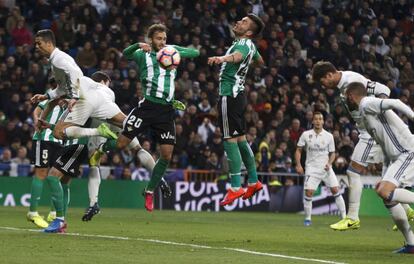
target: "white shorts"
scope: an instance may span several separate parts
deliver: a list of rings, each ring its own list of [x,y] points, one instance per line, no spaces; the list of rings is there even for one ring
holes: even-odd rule
[[[382,150],[380,145],[376,143],[373,139],[367,140],[360,139],[355,147],[351,157],[351,161],[353,161],[365,167],[369,164],[373,164],[382,163],[384,158]]]
[[[327,172],[325,171],[321,173],[305,173],[304,188],[306,190],[316,190],[321,182],[322,180],[326,186],[331,188],[334,187],[338,187],[339,185],[337,178],[332,168]]]
[[[381,181],[387,181],[392,183],[396,185],[397,187],[402,186],[412,186],[414,183],[414,153],[404,153],[399,156],[398,159],[389,165]]]
[[[81,78],[80,87],[81,85],[81,97],[76,103],[73,108],[72,112],[68,112],[62,115],[61,120],[65,122],[72,123],[82,126],[85,125],[88,118],[92,117],[105,120],[113,118],[117,114],[121,112],[120,108],[115,104],[114,99],[106,90],[110,88],[108,88],[95,82],[89,78]]]

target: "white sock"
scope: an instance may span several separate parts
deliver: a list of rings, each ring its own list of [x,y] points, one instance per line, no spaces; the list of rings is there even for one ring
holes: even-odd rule
[[[359,220],[359,213],[360,203],[362,192],[362,188],[363,188],[361,180],[361,175],[358,173],[354,171],[348,169],[347,172],[349,183],[349,206],[348,217],[353,220]]]
[[[408,204],[414,203],[414,193],[408,190],[401,188],[396,188],[393,192],[393,194],[391,198],[391,201],[396,202]]]
[[[28,214],[29,216],[33,217],[34,216],[38,216],[39,215],[37,211],[33,212],[29,211]]]
[[[410,245],[414,245],[414,235],[409,224],[406,213],[404,209],[401,204],[397,204],[388,209],[390,212],[395,224],[397,225],[398,229],[402,232],[407,244]]]
[[[137,155],[143,167],[144,166],[151,174],[153,170],[153,169],[155,166],[155,162],[153,158],[150,153],[149,153],[144,149],[141,148],[138,152]]]
[[[141,148],[141,146],[137,138],[136,137],[129,143],[128,148],[132,149]]]
[[[49,215],[56,217],[56,211],[51,211],[50,210]]]
[[[67,138],[78,138],[85,137],[98,136],[100,135],[97,129],[95,128],[84,128],[75,126],[66,127],[64,131]]]
[[[98,167],[90,167],[90,169],[88,179],[88,190],[90,202],[90,206],[93,206],[98,200],[99,188],[101,181],[101,179],[99,169]]]
[[[346,216],[346,208],[344,200],[341,194],[339,193],[335,196],[335,202],[340,212],[341,217],[343,220]]]
[[[409,204],[405,204],[401,203],[401,204],[407,214],[409,212],[411,208]]]
[[[311,220],[312,204],[312,197],[309,197],[305,195],[304,198],[304,206],[305,220]]]

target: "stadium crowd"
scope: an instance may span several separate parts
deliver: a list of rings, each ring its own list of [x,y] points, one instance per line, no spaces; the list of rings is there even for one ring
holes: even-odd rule
[[[177,141],[171,167],[202,169],[222,171],[225,166],[221,134],[217,124],[217,112],[215,108],[218,95],[219,68],[206,65],[208,56],[222,55],[231,43],[231,25],[250,12],[258,14],[266,24],[263,36],[257,43],[266,64],[265,68],[255,68],[249,72],[246,84],[246,93],[249,104],[246,114],[248,138],[256,157],[259,172],[293,172],[292,159],[297,140],[303,131],[311,128],[313,110],[321,111],[325,117],[325,128],[334,135],[338,155],[333,169],[340,174],[345,172],[353,147],[358,140],[358,132],[340,102],[337,91],[323,88],[310,78],[313,64],[320,60],[330,61],[340,69],[356,71],[375,81],[383,83],[391,88],[391,98],[398,98],[412,107],[414,103],[414,31],[414,5],[405,0],[375,1],[305,0],[301,1],[255,0],[228,0],[187,1],[95,0],[60,1],[32,0],[10,1],[0,0],[0,163],[28,164],[32,156],[33,121],[31,117],[33,106],[29,100],[33,94],[44,93],[50,86],[48,61],[34,52],[33,35],[38,29],[51,28],[57,37],[57,46],[75,58],[85,75],[90,75],[97,70],[103,70],[111,76],[117,103],[126,114],[142,99],[141,85],[138,81],[136,66],[122,57],[122,49],[135,42],[144,42],[146,29],[153,23],[165,23],[169,29],[167,43],[199,49],[201,56],[192,60],[183,60],[177,72],[175,98],[187,104],[187,110],[176,114]],[[110,153],[100,164],[114,166],[111,177],[128,179],[140,166],[134,155],[126,151]],[[143,148],[156,150],[150,134],[140,138]]]

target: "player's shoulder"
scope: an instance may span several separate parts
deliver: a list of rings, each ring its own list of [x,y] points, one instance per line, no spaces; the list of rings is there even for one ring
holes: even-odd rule
[[[365,82],[369,80],[363,76],[359,73],[352,71],[342,71],[342,75],[345,80],[347,80],[348,83],[353,82]]]
[[[307,130],[302,133],[301,137],[307,138],[307,136],[313,134],[313,129],[309,129],[311,130]]]
[[[324,129],[323,128],[322,132],[324,136],[328,137],[332,137],[333,139],[333,134],[328,131]]]

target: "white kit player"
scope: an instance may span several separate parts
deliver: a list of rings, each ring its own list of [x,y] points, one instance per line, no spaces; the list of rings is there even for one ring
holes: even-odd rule
[[[368,164],[383,163],[383,155],[380,147],[371,137],[365,129],[358,111],[350,111],[351,116],[357,124],[359,135],[359,140],[353,151],[351,158],[351,162],[347,170],[349,185],[349,210],[346,218],[330,226],[333,230],[341,230],[356,229],[360,227],[359,212],[360,203],[363,185],[362,187],[361,175],[366,175]],[[383,97],[387,98],[390,94],[390,89],[386,86],[380,83],[371,81],[358,73],[350,71],[338,71],[331,62],[320,61],[314,65],[312,72],[313,80],[321,83],[324,87],[333,89],[337,88],[340,92],[341,100],[344,101],[346,89],[347,85],[352,82],[359,82],[363,84],[367,91],[368,96]]]
[[[385,159],[389,161],[389,165],[376,188],[376,192],[383,200],[399,230],[404,234],[406,245],[394,252],[397,253],[407,253],[414,254],[414,235],[412,231],[405,211],[401,203],[407,204],[414,203],[414,193],[401,187],[414,184],[414,136],[404,122],[393,110],[396,110],[414,121],[414,111],[398,99],[381,99],[367,96],[367,92],[364,85],[360,83],[352,83],[348,85],[346,93],[347,103],[351,110],[359,110],[366,129],[369,133],[381,147],[384,153]]]
[[[335,145],[333,135],[327,131],[323,129],[324,119],[322,113],[316,111],[313,115],[313,128],[302,133],[298,141],[295,154],[296,168],[297,173],[304,174],[304,171],[301,162],[302,151],[305,150],[306,152],[305,178],[304,183],[304,209],[305,215],[304,226],[311,226],[312,199],[314,192],[322,181],[329,187],[335,199],[336,204],[343,220],[346,216],[346,209],[344,200],[340,192],[338,180],[332,168],[332,164],[335,159]]]
[[[124,118],[119,108],[116,104],[109,101],[107,96],[103,93],[103,89],[99,89],[102,85],[83,75],[82,71],[72,58],[67,54],[56,47],[54,33],[49,29],[37,31],[35,38],[36,48],[39,53],[47,57],[51,63],[53,76],[57,84],[57,88],[44,94],[36,94],[31,99],[32,103],[50,99],[51,101],[48,106],[42,114],[42,117],[48,114],[49,110],[59,101],[55,99],[65,98],[68,102],[68,112],[64,114],[59,122],[53,129],[54,136],[59,139],[66,139],[96,136],[102,136],[108,138],[116,138],[116,135],[110,131],[108,127],[104,124],[97,128],[82,128],[90,116],[102,119],[109,119],[116,123],[121,124]]]

